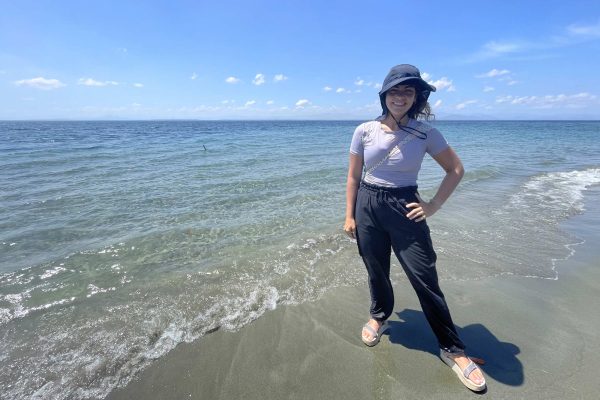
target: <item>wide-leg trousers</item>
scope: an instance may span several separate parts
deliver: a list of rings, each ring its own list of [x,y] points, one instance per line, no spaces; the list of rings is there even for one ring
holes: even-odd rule
[[[425,220],[418,223],[405,217],[409,210],[405,205],[417,201],[417,187],[386,188],[375,186],[362,182],[358,191],[355,209],[356,233],[359,252],[365,264],[368,274],[371,299],[370,316],[379,321],[387,320],[393,312],[394,302],[394,295],[390,277],[390,257],[393,250],[418,297],[422,310],[438,341],[441,348],[454,353],[462,352],[465,347],[458,335],[443,294],[439,286],[436,268],[436,254],[433,248],[429,228]]]

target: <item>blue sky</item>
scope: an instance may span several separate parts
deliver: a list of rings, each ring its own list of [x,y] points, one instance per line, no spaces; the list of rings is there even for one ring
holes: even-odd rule
[[[391,66],[402,63],[415,64],[439,90],[429,98],[438,119],[600,119],[600,2],[594,1],[356,1],[319,0],[209,1],[121,1],[0,0],[0,119],[370,119],[380,114],[377,91]]]

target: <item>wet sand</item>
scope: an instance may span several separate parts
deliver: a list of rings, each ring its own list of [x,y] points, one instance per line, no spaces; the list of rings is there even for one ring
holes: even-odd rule
[[[237,332],[218,331],[190,344],[183,344],[145,370],[124,388],[113,390],[108,399],[422,399],[471,398],[477,395],[465,388],[449,368],[438,359],[435,340],[421,312],[415,294],[405,281],[395,286],[396,310],[390,321],[391,329],[374,348],[365,347],[360,340],[360,327],[368,319],[368,288],[339,288],[331,291],[318,301],[297,306],[282,306]],[[508,276],[472,281],[446,281],[442,283],[453,317],[470,355],[483,358],[487,363],[482,367],[488,382],[488,389],[483,396],[490,399],[597,399],[600,344],[598,336],[600,329],[600,262],[597,251],[599,218],[593,220],[584,215],[570,220],[565,227],[586,240],[567,261],[558,262],[559,280],[549,280]]]

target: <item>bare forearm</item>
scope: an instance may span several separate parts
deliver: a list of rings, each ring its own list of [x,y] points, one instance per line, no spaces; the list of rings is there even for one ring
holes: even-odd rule
[[[354,212],[357,195],[359,184],[359,180],[357,180],[353,177],[349,176],[347,181],[346,194],[346,218],[354,219]]]
[[[435,195],[430,201],[436,205],[440,208],[447,200],[454,191],[462,179],[464,172],[462,165],[460,165],[453,169],[446,171],[446,175],[442,181]]]
[[[348,174],[347,176],[346,195],[346,220],[354,220],[354,212],[358,190],[362,176],[363,162],[363,157],[354,154],[350,154]]]

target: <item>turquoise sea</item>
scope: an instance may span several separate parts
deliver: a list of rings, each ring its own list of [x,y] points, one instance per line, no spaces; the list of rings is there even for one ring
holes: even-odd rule
[[[237,330],[276,307],[312,301],[337,286],[366,286],[366,274],[353,242],[343,232],[345,184],[350,140],[358,121],[246,121],[0,122],[0,366],[0,397],[8,399],[44,399],[103,398],[114,388],[130,381],[135,374],[182,342],[196,341],[218,329]],[[586,203],[600,199],[600,121],[439,121],[435,123],[462,159],[467,173],[453,197],[429,221],[437,254],[440,279],[467,281],[512,274],[527,279],[560,279],[560,263],[575,252],[582,239],[560,227],[572,217],[586,212]],[[420,191],[425,198],[432,196],[444,173],[429,157],[424,162],[419,181]],[[405,280],[400,267],[393,269],[393,281]]]

